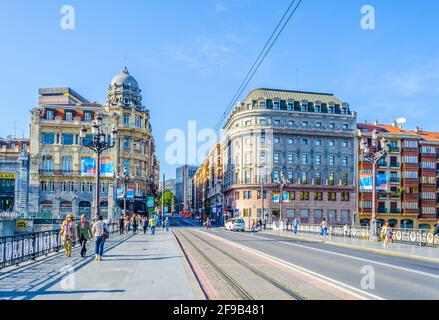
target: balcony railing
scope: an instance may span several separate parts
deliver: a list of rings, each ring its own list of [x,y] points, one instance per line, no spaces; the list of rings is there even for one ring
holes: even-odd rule
[[[401,214],[401,209],[390,209],[390,213],[393,214]]]
[[[387,208],[378,208],[378,213],[381,214],[387,214],[388,212]]]
[[[391,176],[390,181],[390,183],[400,183],[401,181],[401,179],[399,178],[392,178]]]
[[[388,163],[386,162],[379,162],[378,165],[378,167],[383,168],[384,167],[388,167]]]
[[[392,147],[391,145],[390,149],[390,153],[400,153],[401,151],[402,150],[398,147]]]
[[[400,168],[400,163],[396,162],[391,162],[390,164],[390,168]]]

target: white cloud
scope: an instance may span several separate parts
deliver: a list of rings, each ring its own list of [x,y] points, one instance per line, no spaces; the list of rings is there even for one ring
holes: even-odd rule
[[[216,3],[215,6],[215,11],[218,13],[226,11],[227,9],[223,3]]]

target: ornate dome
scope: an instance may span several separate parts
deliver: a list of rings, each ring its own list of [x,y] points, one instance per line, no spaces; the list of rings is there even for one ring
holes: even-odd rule
[[[125,67],[118,75],[117,75],[113,78],[111,82],[111,86],[124,86],[130,88],[139,88],[137,80],[129,74],[129,72],[126,66]]]

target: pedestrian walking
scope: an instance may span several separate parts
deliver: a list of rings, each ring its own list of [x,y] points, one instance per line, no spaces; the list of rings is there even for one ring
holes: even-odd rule
[[[123,235],[125,230],[125,217],[123,216],[121,216],[118,222],[120,235]]]
[[[137,233],[137,229],[138,223],[136,215],[133,215],[131,219],[131,224],[133,228],[133,234],[136,234]]]
[[[298,231],[299,222],[298,219],[294,219],[293,226],[294,230],[294,234],[297,235]]]
[[[381,230],[381,237],[385,239],[384,240],[383,244],[384,248],[388,248],[389,247],[389,243],[391,242],[393,237],[393,233],[392,228],[391,228],[389,223],[387,221],[384,226]]]
[[[81,220],[77,227],[77,237],[79,241],[81,248],[81,257],[85,257],[86,256],[87,248],[86,246],[88,241],[90,241],[93,237],[92,233],[91,224],[87,220],[86,215],[81,215]]]
[[[205,222],[205,226],[206,230],[210,230],[211,229],[211,225],[210,220],[208,217]]]
[[[125,227],[126,231],[126,235],[127,234],[130,232],[131,228],[131,220],[129,216],[127,214],[126,219],[126,223],[125,221],[126,229]]]
[[[321,235],[324,236],[328,236],[328,225],[326,219],[327,218],[324,218],[320,225],[321,227]]]
[[[167,233],[169,230],[170,224],[170,220],[168,215],[165,219],[165,226]]]
[[[92,230],[93,237],[96,239],[95,244],[96,261],[101,261],[104,254],[104,250],[105,240],[108,239],[109,235],[108,227],[106,223],[104,222],[104,218],[100,215],[97,222],[93,225]]]
[[[349,238],[350,230],[349,225],[347,224],[345,224],[343,228],[343,231],[344,239],[348,239]]]
[[[151,234],[154,235],[155,235],[155,232],[157,224],[157,220],[155,216],[151,216],[150,220],[149,221],[149,225],[151,229]]]
[[[256,222],[253,218],[252,221],[251,231],[253,234],[256,230]]]
[[[66,253],[65,252],[66,257],[70,257],[73,244],[76,240],[76,227],[73,219],[73,215],[69,214],[64,221],[61,226],[60,235],[61,235]]]
[[[148,225],[149,221],[147,216],[146,215],[143,219],[142,224],[144,234],[146,234],[148,227]]]

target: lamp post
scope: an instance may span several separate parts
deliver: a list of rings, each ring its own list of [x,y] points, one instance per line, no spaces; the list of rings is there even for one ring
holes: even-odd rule
[[[278,186],[280,190],[280,197],[279,201],[280,203],[279,222],[279,229],[281,226],[282,217],[283,197],[283,191],[286,186],[288,186],[288,182],[283,172],[281,172],[280,175],[280,182],[279,180]]]
[[[124,217],[126,215],[127,203],[127,191],[129,183],[131,183],[134,179],[134,175],[129,176],[128,168],[126,167],[124,167],[124,171],[122,176],[119,176],[118,174],[117,178],[118,180],[123,182],[124,186],[124,209],[123,213]]]
[[[92,127],[92,141],[86,142],[84,139],[88,131],[86,127],[83,126],[80,131],[80,136],[82,140],[82,145],[90,149],[95,153],[97,158],[96,165],[96,195],[95,199],[96,203],[96,217],[100,216],[100,161],[102,153],[109,149],[116,147],[117,132],[118,133],[116,129],[113,129],[111,133],[111,143],[109,143],[105,140],[106,136],[102,129],[103,115],[101,112],[96,117],[96,118]]]
[[[372,133],[372,142],[370,145],[367,139],[362,138],[362,134],[360,130],[358,131],[358,135],[361,139],[360,144],[360,148],[362,155],[363,161],[366,161],[372,164],[372,214],[370,226],[371,233],[370,236],[370,240],[377,242],[378,240],[377,215],[376,210],[376,175],[377,165],[380,160],[388,154],[389,150],[389,145],[388,141],[384,138],[381,139],[380,143],[378,143],[378,139],[379,139],[377,130],[375,129]]]
[[[265,169],[263,165],[259,166],[259,170],[261,189],[261,201],[262,217],[265,222],[268,217],[265,216],[264,200],[264,187],[265,173]]]

